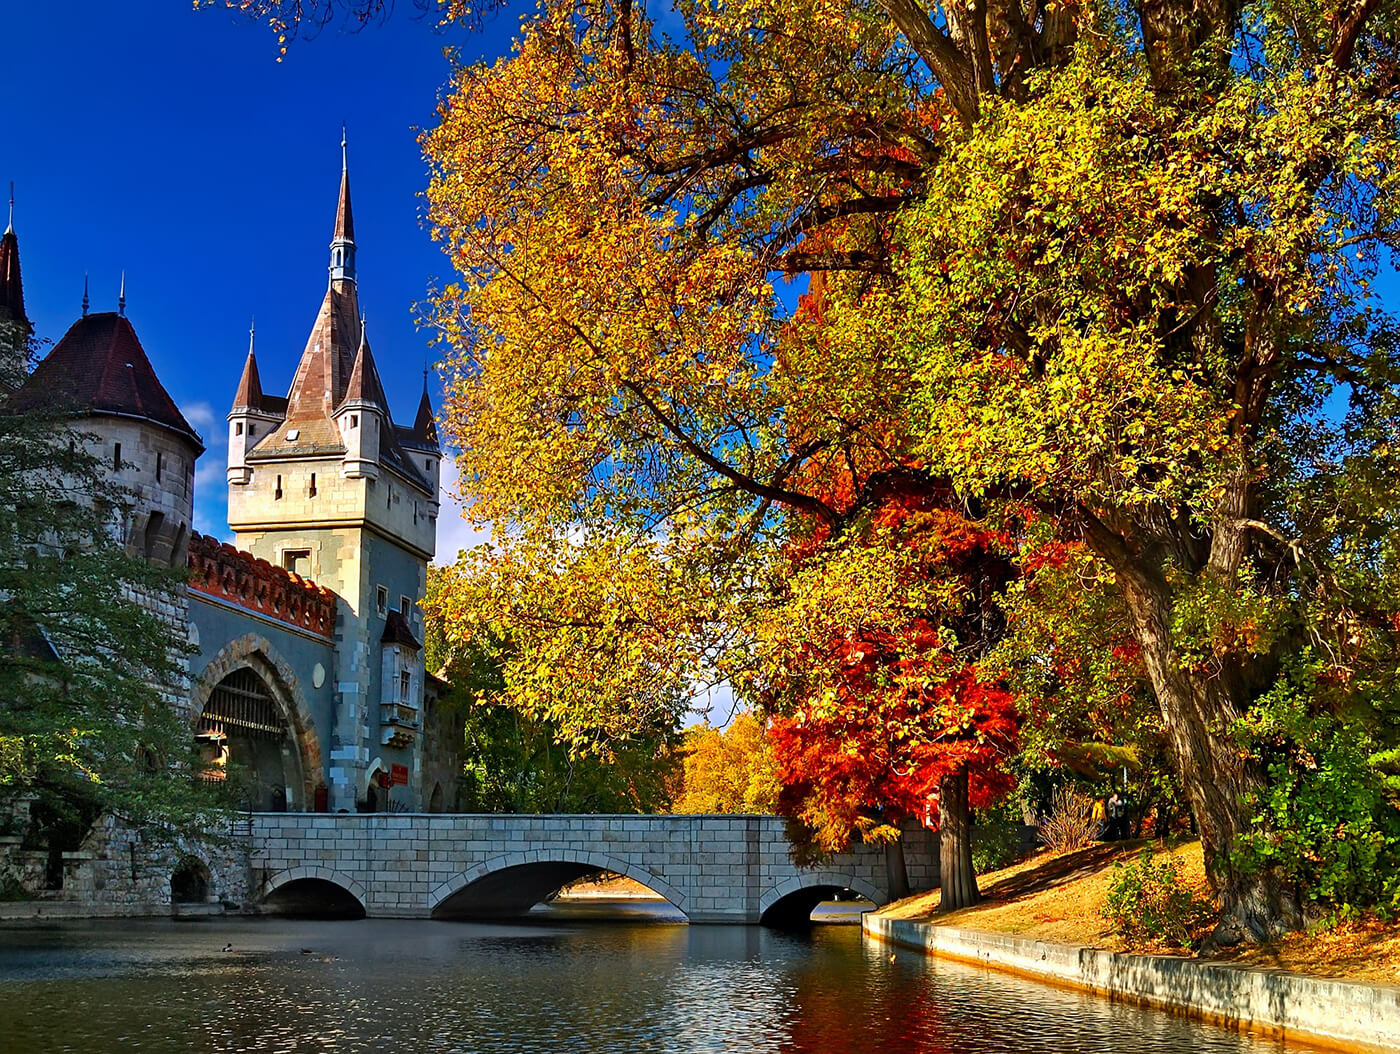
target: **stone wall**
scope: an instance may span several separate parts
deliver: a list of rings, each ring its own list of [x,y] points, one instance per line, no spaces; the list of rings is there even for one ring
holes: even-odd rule
[[[108,818],[97,823],[77,851],[63,853],[63,881],[60,889],[44,890],[48,852],[21,850],[19,837],[0,838],[0,859],[7,877],[18,877],[31,900],[0,903],[0,919],[49,915],[73,917],[120,917],[170,914],[172,910],[171,879],[178,868],[195,859],[210,873],[210,902],[240,908],[251,900],[247,830],[235,831],[213,843],[192,844],[179,840],[158,840]]]

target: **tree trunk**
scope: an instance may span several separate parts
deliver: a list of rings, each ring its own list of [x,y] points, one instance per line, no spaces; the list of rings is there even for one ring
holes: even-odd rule
[[[942,777],[939,787],[940,883],[940,912],[947,912],[974,905],[980,900],[972,857],[968,774],[965,769],[955,774]]]
[[[1178,773],[1189,796],[1200,830],[1207,873],[1221,906],[1221,921],[1211,939],[1216,944],[1266,941],[1301,925],[1298,902],[1277,871],[1246,872],[1231,860],[1229,851],[1238,837],[1252,830],[1250,799],[1259,796],[1266,786],[1262,772],[1239,752],[1229,733],[1248,705],[1240,687],[1241,679],[1220,671],[1191,669],[1172,640],[1170,586],[1139,570],[1120,577],[1137,642],[1162,715]]]
[[[908,897],[910,893],[903,839],[892,842],[887,842],[885,847],[888,894],[891,901]]]

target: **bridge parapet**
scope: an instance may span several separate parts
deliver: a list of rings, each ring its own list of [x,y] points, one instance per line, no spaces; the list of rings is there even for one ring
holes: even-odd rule
[[[254,887],[262,898],[313,881],[328,882],[350,892],[370,917],[498,918],[521,914],[570,879],[605,870],[627,875],[666,897],[694,923],[750,923],[787,918],[820,893],[849,888],[881,905],[890,898],[885,850],[862,845],[811,868],[797,867],[792,861],[782,819],[774,816],[334,814],[257,813],[252,820]],[[936,880],[937,864],[921,831],[914,831],[905,838],[906,867],[912,888],[927,888]]]

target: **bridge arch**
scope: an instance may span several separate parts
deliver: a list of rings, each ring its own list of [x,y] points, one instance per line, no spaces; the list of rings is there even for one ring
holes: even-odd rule
[[[267,879],[258,894],[265,911],[275,913],[359,918],[366,917],[367,892],[358,880],[334,869],[317,866],[300,866],[281,871]]]
[[[227,643],[209,662],[195,680],[191,692],[189,716],[193,732],[198,732],[215,690],[241,670],[250,670],[267,690],[289,729],[289,766],[294,776],[288,787],[292,797],[287,807],[298,812],[309,809],[315,799],[315,789],[321,779],[322,753],[313,718],[293,669],[260,633],[248,633]]]
[[[545,848],[499,855],[444,880],[430,892],[427,905],[432,918],[482,918],[522,915],[569,881],[602,871],[613,872],[635,880],[663,897],[683,913],[688,914],[686,895],[660,876],[623,858],[600,852]]]
[[[853,875],[832,871],[804,872],[790,877],[765,891],[759,900],[759,923],[770,926],[789,927],[805,924],[816,906],[834,893],[849,889],[878,906],[885,904],[888,898],[884,892],[865,880]]]

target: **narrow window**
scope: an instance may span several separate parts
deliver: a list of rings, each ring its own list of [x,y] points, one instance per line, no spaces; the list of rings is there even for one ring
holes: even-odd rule
[[[359,414],[350,414],[350,428],[357,428],[359,424]]]
[[[410,671],[401,671],[399,680],[400,698],[403,703],[408,704],[412,703],[411,694],[412,680]]]
[[[387,612],[388,594],[387,588],[379,585],[376,589],[376,608],[377,612],[381,617],[385,616]]]
[[[432,472],[432,467],[430,459],[425,459],[425,471]]]
[[[386,510],[391,508],[393,494],[392,491],[392,487],[386,488]]]
[[[155,476],[157,483],[161,482],[163,474],[163,453],[157,451],[155,471]]]
[[[114,444],[113,463],[113,469],[119,472],[122,466],[121,451],[121,445],[119,442]]]
[[[276,499],[280,499],[283,497],[282,482],[282,477],[279,473],[276,477],[276,483],[274,497]]]
[[[410,618],[410,614],[412,609],[412,600],[407,596],[401,596],[400,605],[400,613],[406,621]]]
[[[303,577],[308,577],[310,572],[310,549],[298,549],[296,550],[285,550],[283,554],[283,567],[287,570],[295,573]]]
[[[242,436],[244,432],[244,426],[242,422],[235,422],[235,436]]]
[[[151,511],[145,529],[143,543],[144,556],[148,560],[153,558],[156,544],[160,534],[164,519],[164,514],[159,511]]]
[[[309,492],[309,496],[315,497],[317,493],[316,476],[315,472],[310,474]]]

